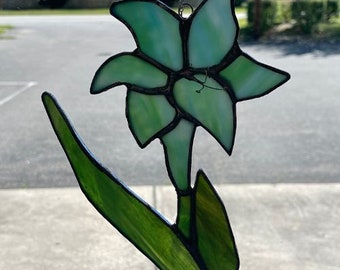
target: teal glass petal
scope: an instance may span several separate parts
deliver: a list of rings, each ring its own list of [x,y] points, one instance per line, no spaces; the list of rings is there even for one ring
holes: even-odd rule
[[[196,228],[198,249],[206,265],[206,269],[213,270],[218,270],[222,269],[235,270],[239,269],[239,259],[234,238],[228,217],[222,201],[205,174],[201,170],[197,174],[194,190],[195,190],[195,207]]]
[[[270,92],[288,80],[290,77],[288,73],[260,63],[256,61],[245,55],[241,55],[232,62],[232,63],[219,73],[220,76],[227,80],[230,84],[232,88],[237,99],[240,100],[250,99],[264,95]]]
[[[174,120],[176,113],[175,109],[170,105],[164,95],[147,95],[132,91],[128,91],[127,98],[127,117],[131,131],[136,139],[138,143],[141,147],[145,147],[149,142],[151,142],[160,131],[167,126]]]
[[[44,93],[42,97],[45,108],[49,116],[52,125],[67,156],[76,176],[83,193],[91,203],[106,219],[111,224],[130,241],[160,269],[196,270],[200,269],[190,252],[182,242],[173,228],[164,218],[160,216],[154,208],[147,204],[110,173],[108,170],[101,166],[98,162],[88,151],[85,145],[83,145],[80,139],[59,106],[50,94]]]
[[[210,78],[203,75],[195,76],[201,83],[192,80],[182,79],[175,83],[173,94],[178,105],[185,111],[194,118],[207,130],[213,135],[229,154],[231,154],[234,139],[236,118],[234,116],[234,105],[227,92],[217,82]]]
[[[193,16],[194,16],[189,34],[188,43],[189,64],[195,68],[202,68],[217,65],[226,55],[234,44],[237,33],[237,22],[232,11],[231,4],[232,1],[228,0],[210,0],[205,2],[201,8],[197,9]]]
[[[97,71],[93,79],[91,86],[91,93],[99,93],[108,89],[115,86],[123,84],[130,85],[136,85],[140,87],[151,88],[161,87],[166,85],[167,81],[167,75],[163,72],[153,65],[134,55],[130,54],[120,54],[110,58],[105,62],[102,65]]]
[[[183,119],[178,124],[175,128],[161,138],[163,143],[166,159],[166,163],[168,170],[169,174],[175,185],[179,190],[186,191],[190,186],[190,173],[191,159],[192,145],[194,133],[194,125],[190,122]]]
[[[120,20],[128,26],[130,30],[134,35],[137,45],[143,53],[152,58],[161,64],[173,70],[177,71],[181,69],[183,65],[182,43],[180,33],[178,17],[173,11],[160,3],[141,1],[121,1],[123,2],[114,3],[111,8],[111,14],[115,17]]]

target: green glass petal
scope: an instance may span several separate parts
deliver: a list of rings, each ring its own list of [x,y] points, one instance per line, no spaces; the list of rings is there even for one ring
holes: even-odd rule
[[[273,90],[285,82],[289,79],[289,74],[280,70],[273,68],[257,62],[251,58],[241,55],[236,59],[226,68],[220,72],[220,76],[221,76],[229,82],[232,87],[236,97],[239,100],[243,100],[261,96],[266,94]]]
[[[174,15],[172,11],[162,4],[158,3],[143,1],[121,1],[123,2],[114,3],[111,8],[111,14],[126,24],[134,35],[137,45],[143,53],[152,58],[161,64],[175,71],[182,69],[183,64],[182,43],[180,35],[180,31],[178,18]]]
[[[195,203],[196,207],[195,212],[198,248],[208,270],[220,270],[222,269],[235,270],[239,269],[239,259],[237,249],[226,211],[222,201],[208,179],[201,170],[197,174],[197,178],[195,186]]]
[[[187,190],[190,186],[190,174],[191,157],[192,145],[194,130],[194,125],[190,122],[185,120],[181,120],[175,128],[168,133],[163,136],[162,140],[166,157],[166,163],[170,176],[177,188],[183,191]]]
[[[150,141],[152,141],[157,134],[159,132],[173,121],[176,114],[175,110],[168,102],[164,95],[147,95],[132,91],[128,91],[127,100],[127,115],[129,126],[139,145],[142,147],[146,146]]]
[[[54,99],[49,93],[44,93],[42,97],[45,107],[53,127],[73,169],[83,193],[96,209],[117,229],[142,252],[161,269],[176,269],[185,270],[200,269],[187,249],[177,235],[172,229],[172,226],[151,207],[144,202],[97,162],[86,149],[88,149],[82,143],[63,112]]]
[[[130,54],[120,54],[110,58],[105,62],[102,65],[97,71],[92,82],[91,87],[91,93],[99,93],[108,89],[114,86],[123,84],[130,85],[136,85],[140,87],[151,88],[161,87],[166,85],[167,81],[167,75],[163,72],[153,65],[134,55]]]
[[[195,76],[201,83],[192,80],[182,79],[176,82],[174,86],[174,91],[173,91],[175,99],[179,106],[193,117],[207,130],[214,136],[229,154],[231,154],[234,139],[235,127],[234,106],[227,92],[217,82],[210,78],[203,75]]]
[[[203,6],[199,9],[196,12],[193,19],[189,34],[188,45],[189,62],[192,67],[197,68],[202,68],[212,66],[218,64],[230,50],[234,43],[237,33],[237,22],[233,15],[230,0],[210,0],[205,2]]]

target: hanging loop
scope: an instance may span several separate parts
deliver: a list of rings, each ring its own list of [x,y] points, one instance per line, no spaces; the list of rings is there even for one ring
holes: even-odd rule
[[[184,12],[186,8],[189,8],[191,10],[190,13],[190,14],[193,13],[194,10],[192,6],[187,2],[184,1],[186,0],[179,0],[178,5],[178,13],[181,18],[184,18],[189,16],[185,16]]]

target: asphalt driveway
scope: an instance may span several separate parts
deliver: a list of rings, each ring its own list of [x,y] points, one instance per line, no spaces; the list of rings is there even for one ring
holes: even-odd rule
[[[50,91],[55,95],[89,148],[99,160],[125,182],[136,185],[155,184],[168,184],[161,144],[157,140],[143,150],[139,149],[128,128],[125,118],[125,87],[120,87],[95,96],[89,95],[89,88],[94,72],[109,56],[119,52],[132,50],[136,47],[130,34],[124,26],[109,16],[46,16],[0,17],[0,22],[15,26],[0,42],[0,127],[0,188],[31,187],[63,187],[76,185],[71,170],[46,117],[40,98],[42,91]],[[340,181],[340,48],[339,44],[300,42],[282,42],[278,43],[242,43],[241,48],[258,60],[289,72],[293,76],[289,82],[265,97],[239,103],[237,107],[238,125],[233,155],[228,157],[214,139],[199,128],[194,145],[193,172],[202,167],[215,183],[327,183]]]

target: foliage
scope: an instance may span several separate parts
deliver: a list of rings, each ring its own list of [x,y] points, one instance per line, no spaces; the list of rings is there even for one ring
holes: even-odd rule
[[[290,22],[292,18],[292,14],[291,3],[286,1],[277,1],[277,6],[275,23],[277,24],[286,23]]]
[[[216,270],[222,269],[235,270],[239,269],[239,259],[234,239],[227,214],[222,201],[206,176],[202,171],[198,171],[194,187],[191,191],[195,209],[191,218],[195,221],[190,223],[190,230],[194,236],[188,241],[179,231],[179,223],[172,225],[153,208],[137,196],[106,169],[99,164],[83,144],[56,100],[48,93],[43,93],[42,99],[52,125],[73,169],[82,190],[88,199],[99,212],[143,253],[160,269],[195,270],[203,269]]]
[[[314,1],[308,0],[310,1],[294,1],[292,4],[292,17],[296,22],[297,26],[302,33],[308,34],[312,33],[312,32],[317,24],[323,22],[328,22],[331,17],[337,14],[338,6],[338,2],[333,0],[323,1],[318,1],[312,0]]]
[[[275,25],[276,21],[277,8],[278,8],[277,2],[265,0],[260,2],[259,15],[259,19],[257,23],[256,21],[255,2],[253,1],[249,2],[248,5],[247,14],[249,26],[253,29],[254,35],[255,36],[260,36]]]
[[[248,18],[248,25],[252,28],[252,32],[256,31],[256,35],[260,36],[278,24],[287,23],[293,23],[301,34],[311,34],[319,23],[328,23],[331,17],[337,16],[339,8],[339,2],[335,0],[296,0],[292,2],[269,0],[260,1],[260,8],[259,6],[260,13],[258,17],[259,22],[256,22],[255,13],[255,4],[254,0],[251,0],[248,4],[247,12]]]
[[[61,8],[65,5],[68,0],[40,0],[39,3],[41,5],[45,7],[51,8],[53,9],[57,8]]]
[[[234,2],[236,7],[239,7],[243,5],[247,0],[235,0]]]
[[[336,19],[331,19],[329,23],[321,23],[317,25],[313,32],[313,37],[315,37],[319,39],[323,39],[324,40],[325,38],[329,39],[334,39],[336,40],[340,38],[340,18]]]

